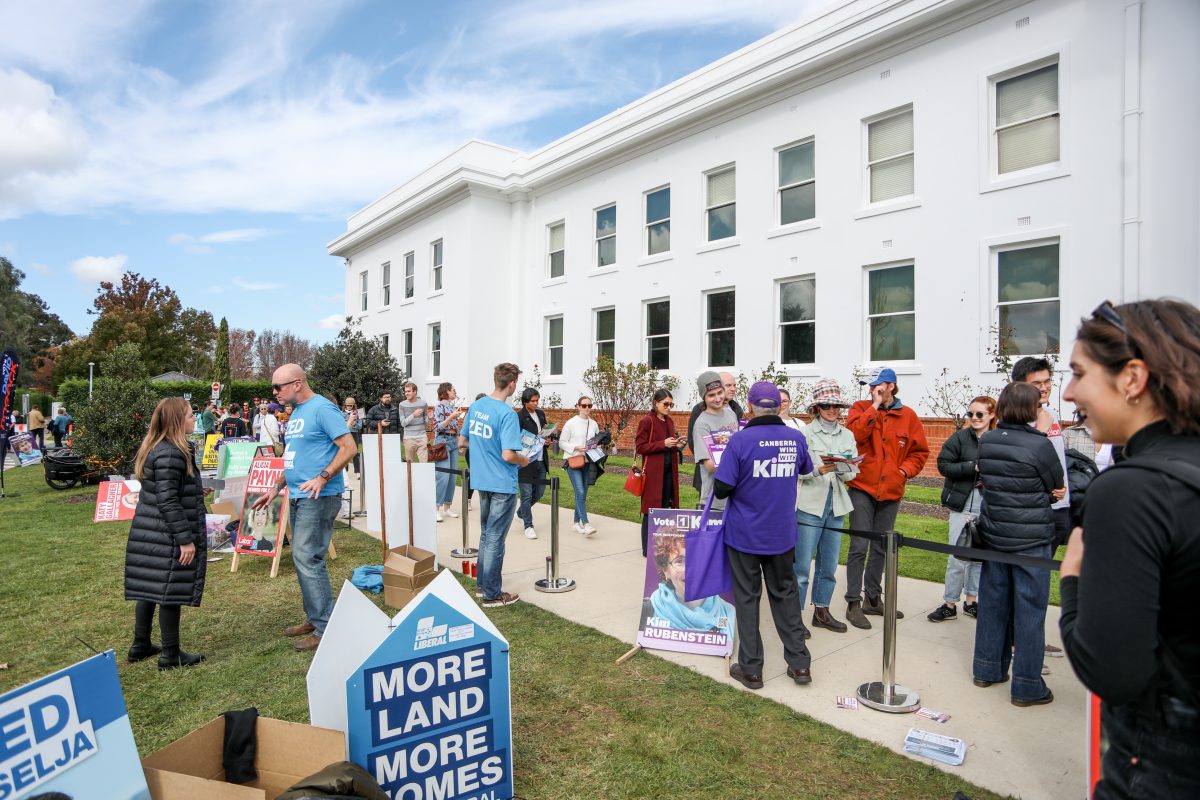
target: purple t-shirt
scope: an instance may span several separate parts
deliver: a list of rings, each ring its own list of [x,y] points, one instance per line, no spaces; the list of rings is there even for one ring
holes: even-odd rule
[[[726,545],[743,552],[764,555],[778,555],[795,549],[797,542],[795,510],[798,477],[812,472],[812,464],[804,435],[783,423],[779,418],[769,416],[756,419],[731,437],[715,476],[717,480],[734,487],[722,516]]]

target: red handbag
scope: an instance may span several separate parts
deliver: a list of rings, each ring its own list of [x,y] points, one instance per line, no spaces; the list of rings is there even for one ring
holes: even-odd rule
[[[642,468],[635,463],[631,468],[629,473],[626,478],[624,485],[624,490],[635,496],[640,497],[643,495],[645,484],[645,476]]]

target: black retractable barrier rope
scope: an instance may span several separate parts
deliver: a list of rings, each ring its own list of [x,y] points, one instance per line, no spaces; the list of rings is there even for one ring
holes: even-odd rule
[[[1020,555],[1006,552],[938,543],[913,537],[905,537],[896,531],[898,547],[906,547],[952,555],[966,561],[991,561],[1026,567],[1057,570],[1061,567],[1061,561],[1052,559]],[[869,531],[828,527],[822,529],[877,541],[885,541],[887,534]]]

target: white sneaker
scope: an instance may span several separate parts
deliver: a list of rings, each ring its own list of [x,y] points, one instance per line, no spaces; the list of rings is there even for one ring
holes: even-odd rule
[[[533,540],[538,538],[536,531],[533,527],[528,527],[524,529],[524,534],[527,539]]]
[[[437,522],[442,522],[444,518],[440,508],[436,510],[436,518]]]
[[[459,518],[460,515],[456,513],[453,509],[447,506],[444,511],[446,515],[452,518]]]
[[[597,529],[589,523],[584,523],[581,528],[580,532],[586,536],[590,536],[595,533],[596,533]]]
[[[586,534],[583,525],[579,522],[575,522],[573,526],[575,532],[581,534]]]

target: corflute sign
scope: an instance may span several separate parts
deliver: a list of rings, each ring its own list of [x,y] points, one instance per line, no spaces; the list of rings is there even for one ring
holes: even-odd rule
[[[346,681],[349,759],[367,769],[394,800],[506,800],[513,796],[508,644],[452,576],[446,570],[394,620],[396,627]]]
[[[69,797],[102,797],[111,800],[149,800],[150,796],[142,771],[120,687],[114,654],[111,650],[0,696],[0,800],[17,800],[56,792]]]

